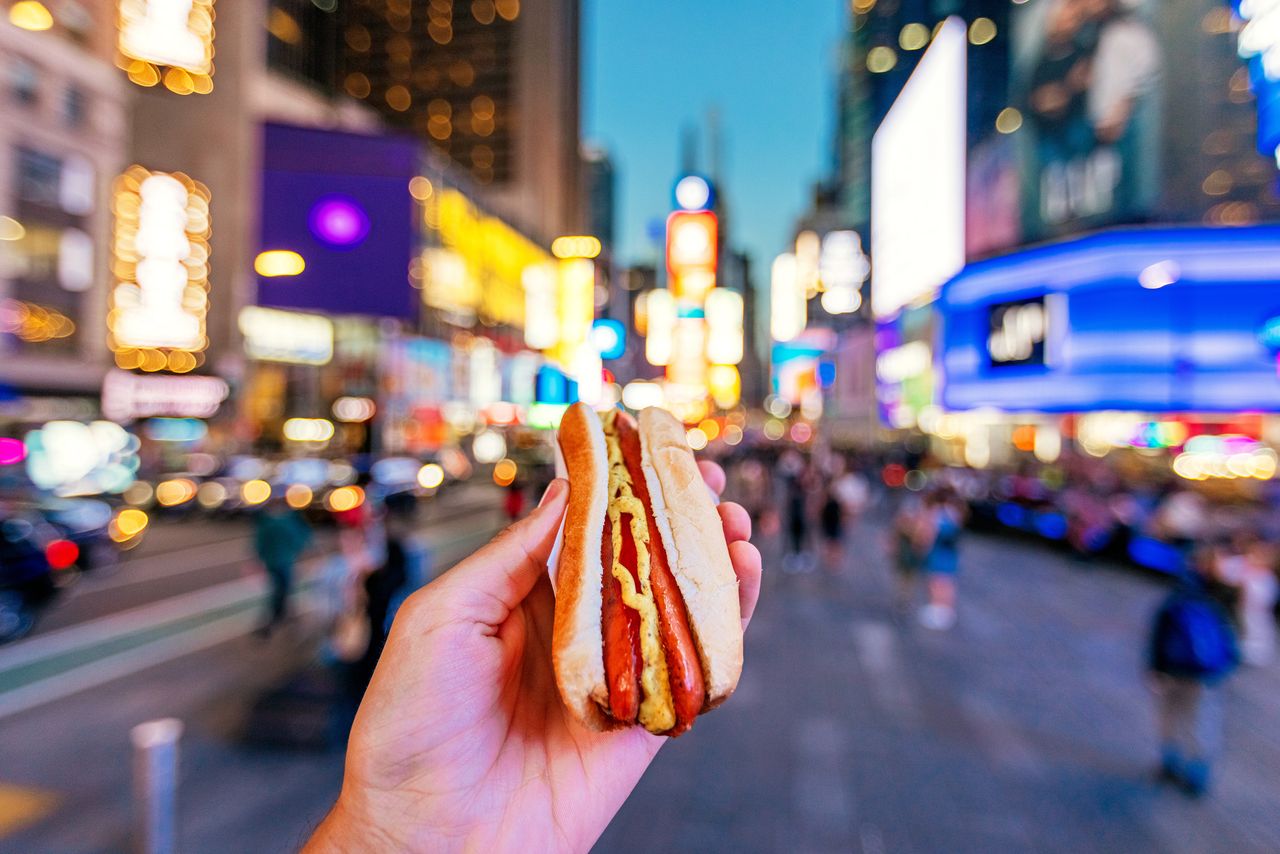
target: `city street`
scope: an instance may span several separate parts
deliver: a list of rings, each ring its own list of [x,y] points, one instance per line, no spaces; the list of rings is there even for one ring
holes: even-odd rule
[[[1152,783],[1153,722],[1140,668],[1147,620],[1164,587],[1133,570],[1076,563],[1034,544],[972,535],[963,548],[959,624],[950,633],[935,633],[892,617],[888,569],[874,519],[857,531],[840,574],[783,574],[774,542],[765,541],[765,592],[748,636],[747,668],[734,699],[664,751],[601,841],[597,850],[880,851],[1060,850],[1265,851],[1280,848],[1273,769],[1280,760],[1280,672],[1244,670],[1226,688],[1227,748],[1213,792],[1201,803]],[[237,636],[87,690],[0,718],[0,849],[18,851],[115,851],[126,845],[129,823],[129,727],[170,714],[184,720],[179,820],[181,851],[287,851],[295,848],[333,800],[341,780],[342,752],[272,750],[246,742],[250,708],[264,692],[288,682],[310,658],[310,640],[300,630],[264,644]],[[451,537],[481,530],[475,515],[447,526]]]

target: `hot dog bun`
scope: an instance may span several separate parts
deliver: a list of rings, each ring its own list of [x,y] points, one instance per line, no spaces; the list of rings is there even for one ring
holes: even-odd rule
[[[584,404],[575,404],[565,412],[559,430],[559,443],[570,485],[564,524],[564,540],[558,567],[554,567],[556,592],[552,653],[557,684],[566,706],[580,722],[593,729],[606,729],[611,721],[601,708],[609,703],[605,676],[601,625],[603,568],[600,557],[607,505],[607,458],[602,425],[597,415]]]
[[[735,688],[742,668],[742,633],[737,584],[717,510],[686,441],[683,426],[667,412],[652,407],[641,412],[638,419],[642,469],[662,547],[684,603],[706,683],[705,711],[722,702]],[[609,691],[605,673],[602,628],[602,583],[606,569],[601,562],[602,535],[609,502],[608,452],[601,420],[587,405],[575,404],[565,414],[559,430],[559,443],[570,485],[559,564],[552,569],[557,583],[552,655],[557,684],[567,708],[584,726],[599,730],[620,725],[605,711],[609,706]]]
[[[708,710],[723,701],[736,688],[743,662],[743,640],[737,576],[732,567],[720,517],[687,442],[684,428],[669,412],[652,406],[640,412],[637,419],[642,443],[643,467],[658,527],[673,575],[679,586],[702,664],[706,682]]]

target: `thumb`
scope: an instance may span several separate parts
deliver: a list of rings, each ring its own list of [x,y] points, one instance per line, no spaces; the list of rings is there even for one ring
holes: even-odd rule
[[[549,486],[539,506],[526,518],[508,527],[488,544],[460,563],[447,574],[450,582],[461,593],[470,618],[491,626],[498,626],[527,595],[547,569],[547,562],[563,517],[569,492],[567,480],[556,478]]]

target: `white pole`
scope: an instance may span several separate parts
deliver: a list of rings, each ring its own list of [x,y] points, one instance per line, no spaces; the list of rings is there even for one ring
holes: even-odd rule
[[[165,718],[142,723],[132,729],[130,735],[133,748],[134,818],[134,850],[139,854],[172,854],[176,847],[176,810],[178,743],[183,731],[183,722],[175,718]]]

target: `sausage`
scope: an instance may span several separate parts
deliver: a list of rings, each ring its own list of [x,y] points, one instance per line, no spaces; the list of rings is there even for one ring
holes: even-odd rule
[[[687,731],[704,706],[706,694],[701,662],[689,626],[684,602],[669,565],[653,513],[651,499],[642,470],[640,439],[634,420],[628,417],[617,417],[615,424],[622,453],[632,480],[633,492],[646,508],[649,532],[650,584],[658,611],[660,636],[666,656],[677,724],[666,734],[675,736]]]
[[[602,624],[603,650],[609,701],[609,714],[619,722],[630,723],[636,720],[640,704],[639,675],[639,639],[638,614],[622,601],[620,583],[612,573],[613,551],[610,518],[606,515],[603,535],[601,560],[604,568],[602,591]]]

